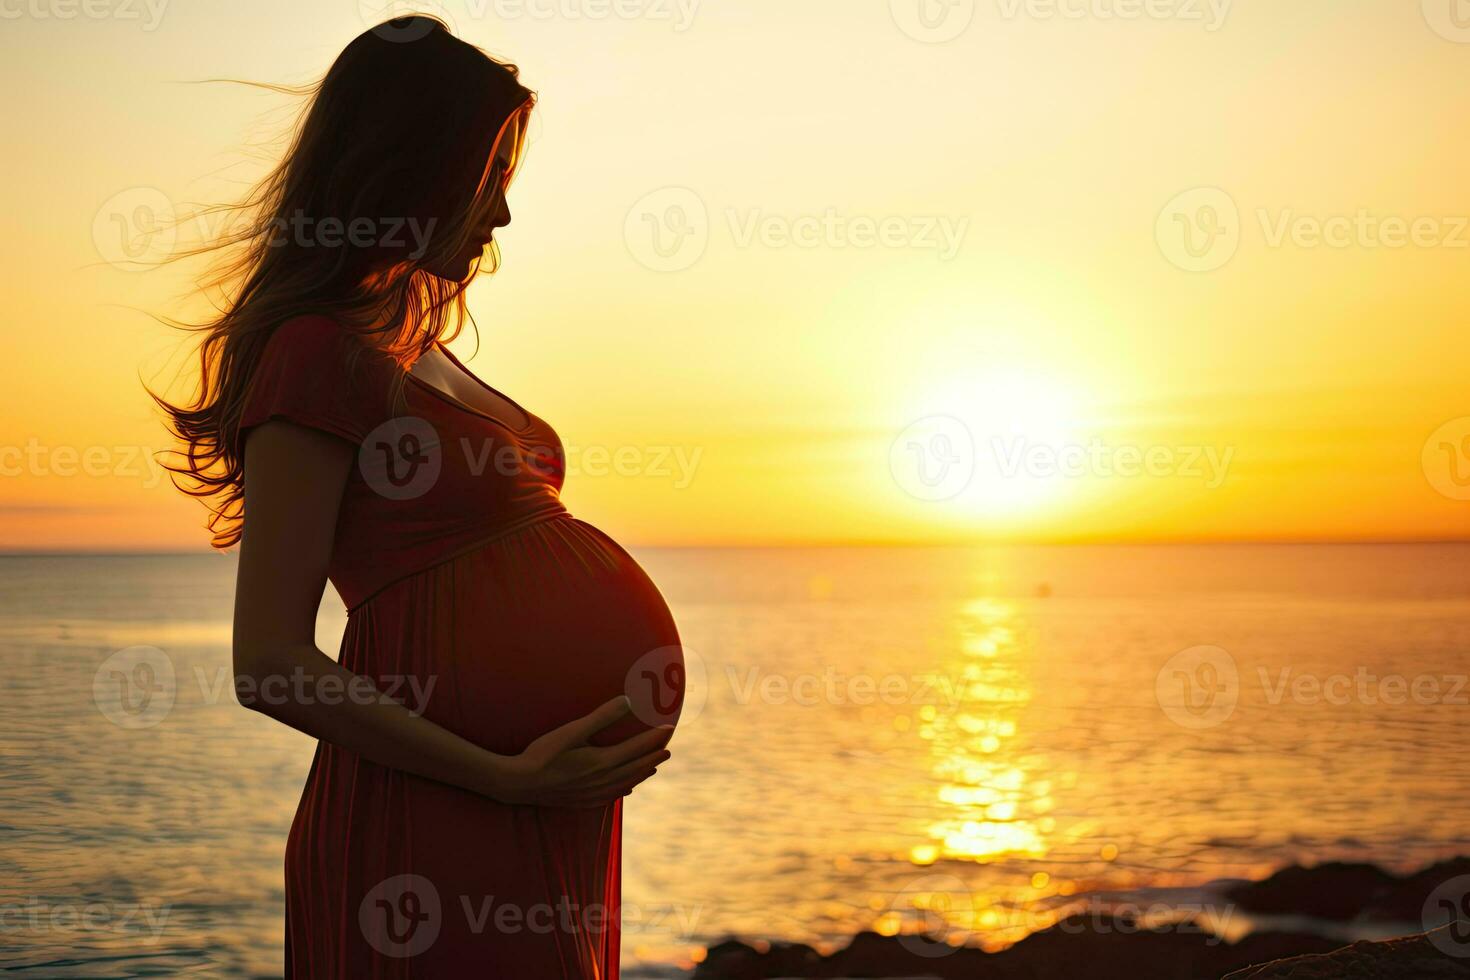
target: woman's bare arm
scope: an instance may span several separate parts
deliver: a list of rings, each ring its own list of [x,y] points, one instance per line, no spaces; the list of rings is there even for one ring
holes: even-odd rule
[[[245,522],[239,561],[234,622],[233,662],[241,702],[306,734],[333,743],[371,761],[507,802],[559,806],[599,805],[630,791],[666,759],[671,727],[654,729],[607,748],[586,745],[587,739],[631,710],[626,698],[618,698],[536,740],[520,755],[512,757],[491,753],[389,699],[347,696],[371,683],[338,664],[315,646],[315,619],[324,588],[341,498],[356,454],[352,444],[312,429],[274,420],[250,430],[245,449]],[[339,696],[299,698],[295,692],[329,690]]]

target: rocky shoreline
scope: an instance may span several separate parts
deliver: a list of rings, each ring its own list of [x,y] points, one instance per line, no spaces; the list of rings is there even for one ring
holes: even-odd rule
[[[1428,935],[1410,935],[1442,925],[1427,914],[1432,898],[1455,894],[1446,906],[1470,914],[1470,857],[1456,858],[1408,875],[1397,876],[1374,865],[1337,863],[1283,869],[1265,880],[1229,885],[1224,892],[1231,904],[1254,917],[1290,917],[1292,929],[1259,929],[1230,944],[1187,920],[1164,927],[1146,926],[1126,917],[1075,916],[993,954],[970,946],[952,947],[917,936],[885,937],[869,931],[856,934],[847,946],[826,956],[803,944],[761,943],[761,949],[733,939],[712,946],[694,974],[694,980],[774,980],[780,978],[938,978],[942,980],[1209,980],[1292,980],[1321,977],[1406,978],[1470,978],[1470,921],[1435,930]],[[1310,928],[1310,923],[1390,926],[1401,925],[1406,939],[1348,945]]]
[[[1463,948],[1470,955],[1470,947],[1447,926],[1427,934],[1374,943],[1360,942],[1325,955],[1299,956],[1245,969],[1230,974],[1223,980],[1345,980],[1349,978],[1372,978],[1376,980],[1462,980],[1470,976],[1470,956],[1451,955],[1448,951]]]

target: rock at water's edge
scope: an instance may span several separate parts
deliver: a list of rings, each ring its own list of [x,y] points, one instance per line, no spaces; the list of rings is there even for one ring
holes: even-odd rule
[[[1450,925],[1432,933],[1380,942],[1359,942],[1328,954],[1300,956],[1251,967],[1228,974],[1223,980],[1465,980],[1470,977],[1470,944],[1456,944],[1449,934]],[[1452,948],[1463,949],[1467,956],[1451,956],[1445,950]]]

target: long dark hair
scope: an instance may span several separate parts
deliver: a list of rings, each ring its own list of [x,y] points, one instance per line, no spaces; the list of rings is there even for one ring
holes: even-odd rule
[[[179,489],[206,502],[215,548],[237,544],[243,519],[243,457],[238,425],[260,355],[275,329],[284,321],[303,314],[328,314],[407,366],[436,343],[457,336],[466,318],[464,290],[485,262],[476,257],[461,278],[446,277],[443,269],[474,244],[473,237],[509,182],[524,152],[526,127],[536,95],[519,82],[519,70],[456,38],[435,18],[415,16],[394,19],[361,34],[346,47],[319,83],[297,92],[309,99],[284,158],[241,203],[211,210],[232,215],[231,230],[189,254],[217,253],[218,266],[204,286],[222,289],[226,298],[215,320],[180,325],[199,332],[199,382],[193,401],[176,405],[153,393],[182,449],[165,463]],[[511,140],[508,166],[496,162],[504,140]],[[488,272],[499,266],[499,252],[491,241]]]

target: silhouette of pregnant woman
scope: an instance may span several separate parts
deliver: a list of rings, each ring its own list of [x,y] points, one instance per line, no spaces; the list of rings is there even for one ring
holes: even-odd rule
[[[202,326],[200,390],[188,405],[160,401],[185,448],[175,482],[209,504],[216,546],[240,545],[233,658],[240,701],[320,740],[286,847],[286,976],[305,978],[430,977],[617,978],[622,798],[660,765],[683,699],[682,660],[674,621],[656,588],[627,552],[560,504],[565,453],[550,425],[470,373],[444,346],[465,318],[463,290],[496,251],[493,232],[510,221],[504,193],[520,162],[533,94],[519,83],[517,70],[452,37],[439,21],[417,16],[390,21],[352,41],[317,88],[287,157],[245,205],[249,223],[226,243],[233,293],[218,319]],[[315,614],[328,578],[349,608],[338,661],[315,647]]]

